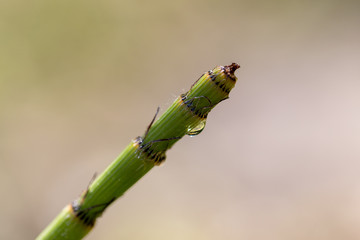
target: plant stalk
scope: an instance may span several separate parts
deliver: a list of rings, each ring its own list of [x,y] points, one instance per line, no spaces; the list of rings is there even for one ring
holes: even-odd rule
[[[185,135],[197,135],[204,129],[207,116],[211,109],[220,102],[228,98],[231,90],[234,86],[237,79],[233,72],[240,66],[234,63],[228,66],[219,66],[205,73],[193,84],[188,92],[179,96],[169,108],[163,114],[158,120],[154,122],[155,117],[142,137],[138,137],[131,142],[118,157],[115,161],[113,161],[101,175],[91,183],[87,190],[82,193],[80,197],[64,208],[60,213],[40,234],[36,239],[80,239],[90,232],[95,224],[96,220],[112,202],[118,198],[144,175],[155,166],[161,164],[166,158],[165,152],[172,147],[172,145]]]

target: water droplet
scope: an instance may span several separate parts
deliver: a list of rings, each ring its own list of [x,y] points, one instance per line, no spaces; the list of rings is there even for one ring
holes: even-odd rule
[[[196,125],[192,125],[188,127],[186,135],[193,136],[195,136],[201,133],[205,127],[206,123],[206,119],[205,119],[201,121]]]

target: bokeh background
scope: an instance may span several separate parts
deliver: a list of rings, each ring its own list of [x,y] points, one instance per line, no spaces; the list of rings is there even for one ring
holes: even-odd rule
[[[237,72],[238,82],[230,97],[210,113],[205,130],[195,138],[185,137],[168,152],[166,164],[156,167],[107,210],[87,239],[189,239],[204,240],[227,239],[311,240],[360,239],[360,30],[360,2],[335,0],[305,1],[255,1],[227,0],[165,1],[65,0],[5,1],[0,1],[0,227],[0,239],[33,239],[64,207],[84,190],[95,172],[101,173],[133,138],[143,134],[159,105],[163,111],[204,72],[216,66],[237,62],[242,66]]]

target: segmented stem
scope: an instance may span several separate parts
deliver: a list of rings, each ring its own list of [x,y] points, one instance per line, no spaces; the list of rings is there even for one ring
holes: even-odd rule
[[[205,126],[205,122],[208,114],[214,106],[227,98],[237,79],[234,74],[235,70],[239,68],[238,64],[234,63],[228,66],[221,66],[209,71],[205,73],[193,84],[188,92],[179,96],[167,110],[158,120],[154,122],[155,117],[142,137],[138,137],[131,142],[119,156],[98,178],[93,181],[85,192],[76,200],[64,208],[60,214],[47,226],[37,239],[80,239],[88,233],[95,224],[96,220],[112,202],[119,197],[153,167],[163,162],[166,157],[165,152],[172,147],[173,144],[185,135],[195,135],[200,133]]]

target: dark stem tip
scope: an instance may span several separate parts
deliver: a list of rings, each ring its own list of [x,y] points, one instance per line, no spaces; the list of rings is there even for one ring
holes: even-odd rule
[[[240,65],[236,63],[232,63],[231,65],[227,66],[229,68],[230,74],[234,74],[235,70],[236,70],[241,67],[240,66]]]
[[[240,69],[240,65],[236,63],[232,63],[231,65],[223,67],[225,68],[225,72],[229,77],[234,78],[235,78],[234,73],[239,67]]]

